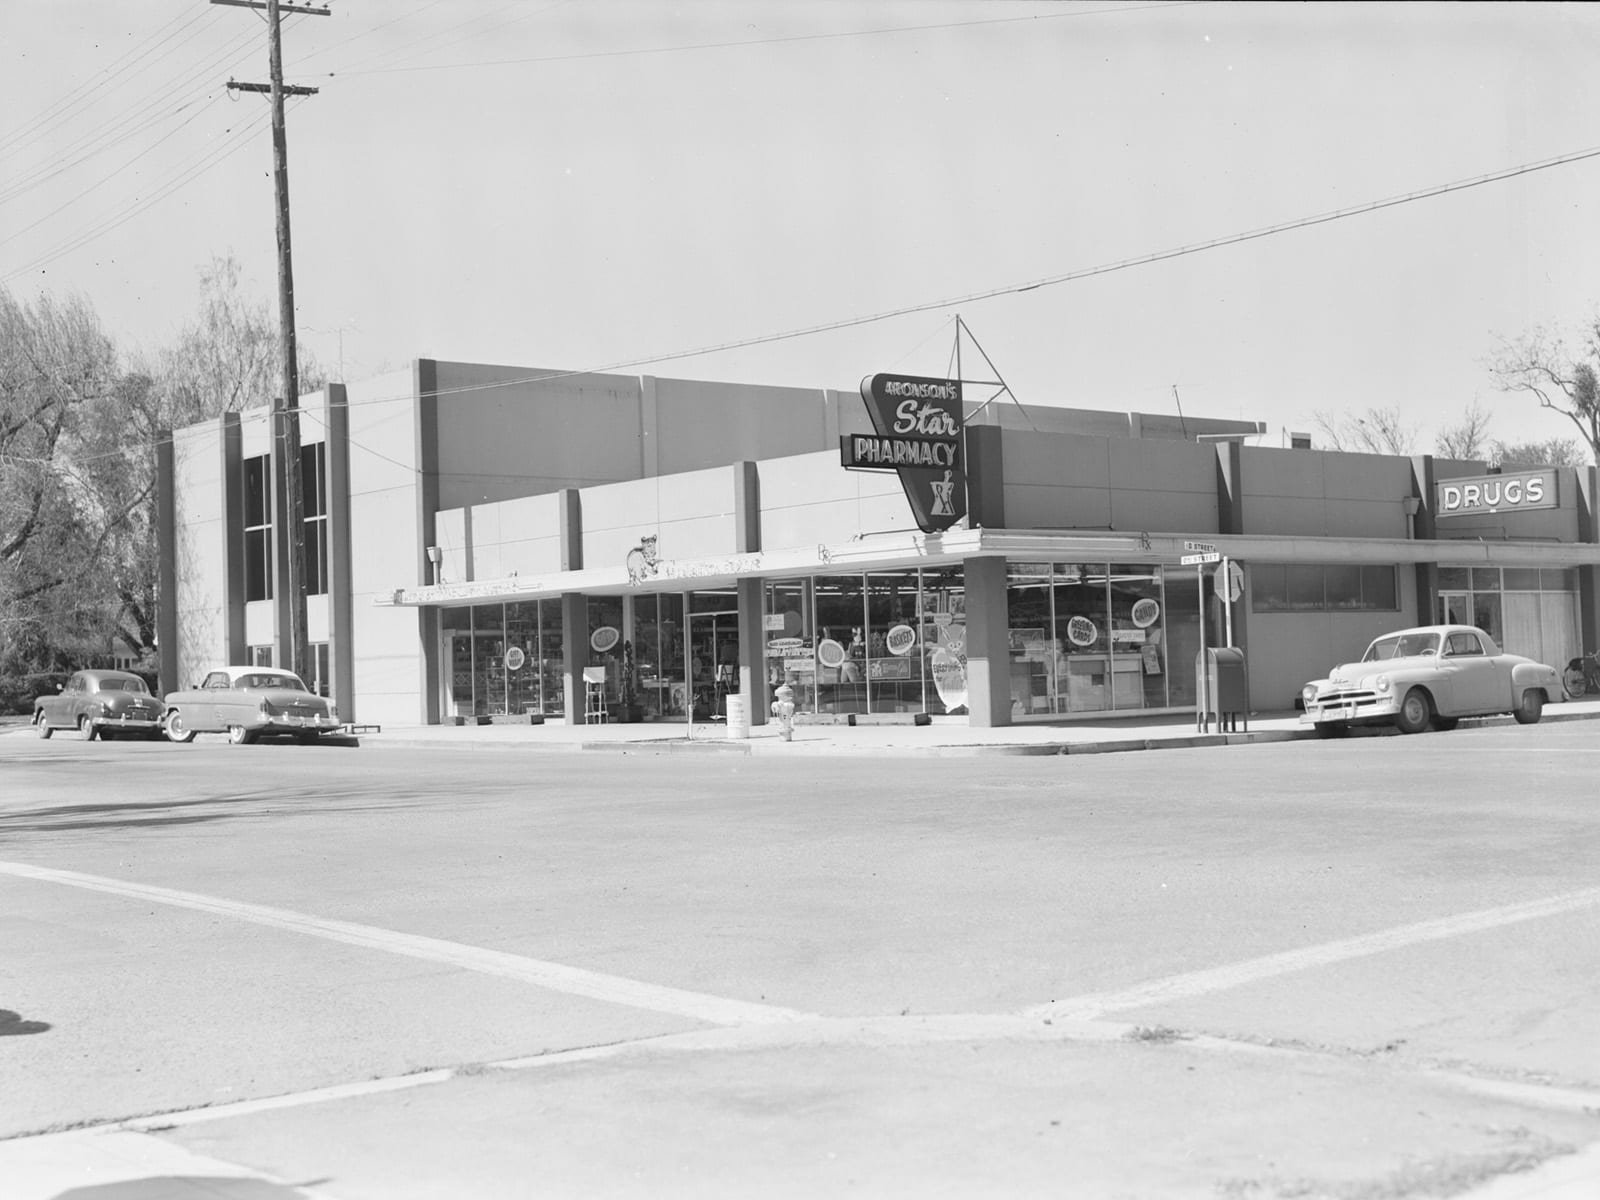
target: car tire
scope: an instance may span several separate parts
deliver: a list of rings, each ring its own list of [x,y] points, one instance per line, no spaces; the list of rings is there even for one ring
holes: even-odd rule
[[[1427,693],[1422,688],[1412,688],[1406,693],[1394,718],[1394,723],[1401,733],[1406,734],[1420,733],[1427,729],[1434,716],[1433,706]]]
[[[52,735],[54,731],[47,721],[44,712],[41,711],[36,714],[34,722],[36,728],[37,736],[42,739],[49,739]]]
[[[1461,718],[1453,717],[1441,717],[1435,716],[1432,723],[1433,729],[1440,732],[1450,732],[1457,728]]]
[[[1580,665],[1569,665],[1563,675],[1563,687],[1566,695],[1572,699],[1581,698],[1587,691],[1587,682]]]
[[[249,745],[256,739],[254,733],[243,726],[231,725],[228,729],[228,742],[233,745]]]
[[[92,719],[87,714],[79,717],[77,729],[80,740],[87,742],[91,742],[95,740],[99,732]]]
[[[1544,700],[1543,693],[1535,688],[1527,688],[1522,694],[1513,715],[1516,722],[1520,724],[1529,725],[1538,723],[1541,717]]]
[[[163,724],[163,731],[168,741],[179,744],[191,743],[196,736],[195,732],[187,727],[179,710],[175,709],[167,714]]]

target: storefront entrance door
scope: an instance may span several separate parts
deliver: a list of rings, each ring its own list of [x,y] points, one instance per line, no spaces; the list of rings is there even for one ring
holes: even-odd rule
[[[699,720],[726,719],[726,695],[739,692],[739,648],[737,612],[697,613],[691,615],[687,663],[694,708],[693,717]]]

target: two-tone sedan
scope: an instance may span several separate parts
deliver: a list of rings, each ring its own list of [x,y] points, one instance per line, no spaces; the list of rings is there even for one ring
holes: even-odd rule
[[[1518,655],[1504,653],[1488,634],[1474,626],[1440,625],[1403,630],[1374,639],[1360,661],[1336,666],[1327,678],[1308,682],[1302,690],[1303,718],[1324,735],[1338,735],[1354,725],[1392,724],[1403,733],[1453,729],[1461,718],[1511,713],[1522,725],[1538,722],[1545,704],[1563,697],[1560,675],[1554,668]]]
[[[310,691],[296,674],[287,670],[250,666],[229,666],[212,669],[195,688],[168,694],[165,698],[164,730],[168,740],[178,743],[191,742],[201,732],[226,732],[232,744],[248,744],[265,735],[289,735],[304,743],[315,743],[322,735],[340,732],[341,724],[330,702]]]
[[[162,706],[141,677],[130,672],[115,670],[83,670],[72,674],[57,694],[37,697],[35,701],[32,722],[39,737],[48,739],[57,730],[73,730],[85,741],[121,736],[150,738],[160,735]]]

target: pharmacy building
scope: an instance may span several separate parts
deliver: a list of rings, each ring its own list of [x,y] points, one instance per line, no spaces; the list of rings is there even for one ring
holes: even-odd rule
[[[174,431],[159,444],[160,687],[176,691],[218,664],[287,665],[293,640],[288,578],[304,579],[307,681],[350,723],[405,725],[526,720],[766,723],[778,687],[789,688],[799,721],[958,720],[984,727],[1196,712],[1197,685],[1220,647],[1233,651],[1253,711],[1293,711],[1300,687],[1392,629],[1449,620],[1481,625],[1506,649],[1558,666],[1597,643],[1599,540],[1594,467],[1494,473],[1485,463],[1268,446],[1259,422],[973,401],[957,380],[871,373],[856,390],[808,389],[419,360],[408,369],[298,398],[298,514],[286,494],[278,412],[245,410]]]

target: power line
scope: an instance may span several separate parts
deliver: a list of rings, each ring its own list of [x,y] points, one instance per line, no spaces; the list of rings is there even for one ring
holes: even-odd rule
[[[1191,255],[1403,205],[1600,157],[1600,146],[1346,208],[1096,266],[1066,272],[1025,283],[1008,285],[955,297],[909,305],[882,312],[697,348],[626,360],[579,370],[544,372],[484,383],[427,391],[429,397],[457,395],[639,367],[805,337],[1036,290]],[[412,398],[410,391],[349,402],[349,407],[401,402]]]
[[[120,212],[61,242],[1,276],[0,280],[9,280],[31,272],[74,251],[119,227],[194,181],[243,147],[260,126],[266,123],[268,114],[262,113],[248,120],[236,130],[231,130],[225,140],[209,147],[189,166],[179,167],[177,175],[159,186],[149,195]]]
[[[621,57],[629,57],[756,46],[789,44],[984,26],[993,26],[1145,11],[1179,9],[1212,2],[1208,0],[1178,0],[1174,3],[1165,2],[1006,17],[924,24],[864,30],[792,35],[625,50],[614,50],[444,64],[434,63],[419,65],[346,70],[327,74],[345,76],[535,64]]]
[[[12,180],[0,196],[0,204],[6,203],[29,190],[109,149],[120,146],[127,131],[147,129],[157,118],[152,115],[201,80],[213,77],[219,65],[234,57],[255,38],[245,34],[205,62],[175,76],[163,85],[166,90],[148,98],[141,104],[125,109],[116,120],[99,124],[70,143],[56,148],[53,155],[35,166],[30,173]],[[173,118],[206,95],[204,90],[200,96],[193,96],[164,116]],[[213,88],[206,88],[214,96],[221,94]]]
[[[149,53],[144,49],[148,44],[166,38],[169,29],[185,19],[181,13],[112,63],[112,68],[85,80],[49,108],[0,137],[0,151],[8,152],[34,138],[38,132],[95,93],[103,93],[109,84]],[[189,29],[209,15],[209,9],[190,16],[183,29]],[[151,61],[157,61],[190,39],[185,39],[169,46],[168,50]]]

